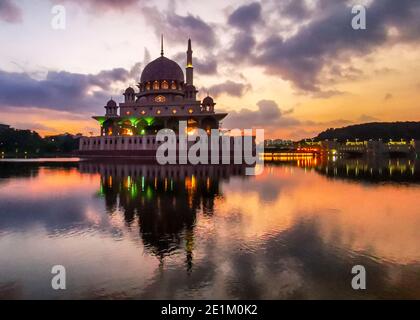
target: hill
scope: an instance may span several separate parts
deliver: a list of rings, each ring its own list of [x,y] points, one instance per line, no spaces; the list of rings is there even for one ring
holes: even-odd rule
[[[383,140],[398,140],[402,139],[409,140],[413,139],[420,140],[420,122],[375,122],[371,123],[353,125],[341,128],[331,128],[324,131],[314,138],[315,141],[326,140],[332,140],[336,139],[339,141],[353,140],[357,139],[362,140],[367,140],[371,139],[376,140],[382,139]]]

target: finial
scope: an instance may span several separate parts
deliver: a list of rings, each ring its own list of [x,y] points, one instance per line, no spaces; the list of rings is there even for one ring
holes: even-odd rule
[[[165,55],[164,54],[163,43],[163,34],[161,34],[161,56]]]

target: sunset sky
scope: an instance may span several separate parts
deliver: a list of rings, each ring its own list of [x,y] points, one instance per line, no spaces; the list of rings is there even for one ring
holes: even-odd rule
[[[90,116],[104,114],[104,106],[111,96],[118,102],[122,102],[122,93],[128,85],[135,86],[146,63],[158,57],[160,52],[160,35],[164,34],[165,56],[175,60],[184,68],[188,37],[192,39],[194,53],[195,81],[201,99],[209,92],[216,100],[217,111],[227,111],[231,114],[223,122],[223,128],[266,128],[266,137],[298,139],[313,136],[327,128],[374,121],[420,121],[420,0],[266,0],[258,1],[220,0],[206,1],[180,0],[158,1],[132,0],[0,0],[0,122],[19,128],[33,129],[44,135],[66,132],[87,134],[91,132],[98,133],[99,125]],[[367,8],[367,30],[353,30],[351,7],[355,4],[364,4]],[[52,29],[51,22],[54,16],[51,10],[57,4],[63,5],[66,11],[66,28],[61,30]]]

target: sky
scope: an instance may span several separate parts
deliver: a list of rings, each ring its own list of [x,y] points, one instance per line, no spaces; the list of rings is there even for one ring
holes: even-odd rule
[[[382,121],[420,121],[420,0],[263,0],[259,1],[219,0],[208,1],[180,0],[153,1],[137,0],[0,0],[0,121],[18,128],[35,130],[43,135],[66,133],[98,134],[99,126],[92,116],[105,114],[104,106],[110,97],[121,103],[124,89],[137,84],[144,66],[160,55],[160,34],[164,35],[165,56],[175,60],[184,68],[188,38],[192,39],[195,84],[199,90],[199,97],[203,98],[208,92],[215,98],[216,110],[230,112],[221,125],[225,128],[264,128],[266,138],[300,139],[313,137],[325,129],[360,123]],[[366,9],[366,30],[352,29],[352,6],[362,4]],[[65,28],[60,30],[52,27],[58,5],[65,9]]]

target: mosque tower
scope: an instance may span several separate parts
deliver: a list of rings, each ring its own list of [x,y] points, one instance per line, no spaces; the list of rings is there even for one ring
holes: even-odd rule
[[[196,100],[197,90],[193,84],[193,73],[192,54],[193,52],[191,46],[191,39],[189,39],[188,42],[187,57],[186,76],[185,97],[187,100],[191,100],[195,101]]]
[[[192,52],[191,43],[191,39],[189,39],[188,42],[187,58],[186,75],[186,83],[189,85],[193,85],[193,71],[192,56],[193,50]]]

